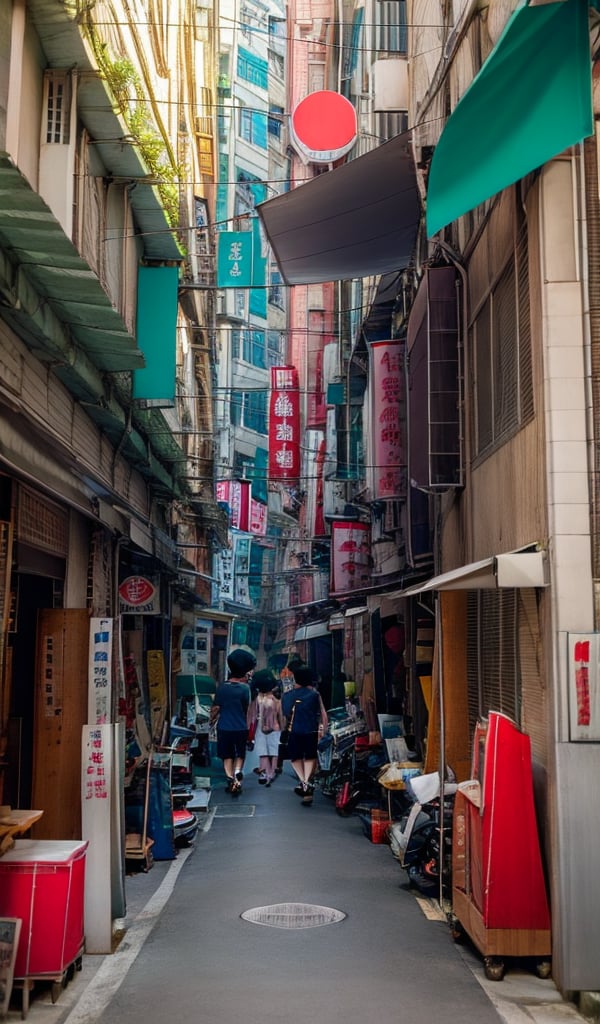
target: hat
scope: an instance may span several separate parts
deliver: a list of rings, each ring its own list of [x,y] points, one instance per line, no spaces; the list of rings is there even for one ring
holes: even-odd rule
[[[248,648],[239,647],[231,650],[227,658],[227,663],[231,672],[240,677],[245,675],[254,669],[256,665],[256,658],[253,652]]]
[[[277,684],[276,678],[270,669],[261,669],[253,674],[252,683],[261,693],[267,693],[271,692]]]
[[[313,685],[313,675],[311,670],[305,663],[292,667],[292,673],[294,677],[296,684],[300,686],[305,687]]]

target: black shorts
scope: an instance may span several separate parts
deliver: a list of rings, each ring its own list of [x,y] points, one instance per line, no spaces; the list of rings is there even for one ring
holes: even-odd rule
[[[217,755],[221,760],[232,759],[244,759],[246,755],[248,730],[233,731],[217,730]]]
[[[292,730],[289,739],[286,755],[290,761],[299,760],[317,760],[318,732],[304,733],[297,733]]]

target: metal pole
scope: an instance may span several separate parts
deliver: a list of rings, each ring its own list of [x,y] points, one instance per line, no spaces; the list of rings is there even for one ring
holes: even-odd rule
[[[444,852],[444,821],[445,799],[445,776],[446,772],[445,751],[445,713],[444,690],[443,661],[443,633],[441,609],[441,598],[438,590],[436,594],[436,630],[439,700],[440,728],[440,746],[439,761],[440,783],[440,816],[439,831],[440,855],[439,876],[439,903],[443,909],[443,874]]]

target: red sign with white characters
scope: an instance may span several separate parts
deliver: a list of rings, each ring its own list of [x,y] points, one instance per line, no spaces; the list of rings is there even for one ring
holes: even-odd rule
[[[129,576],[119,586],[120,612],[126,614],[160,614],[159,592],[157,584],[153,579],[141,576]]]
[[[297,370],[293,367],[271,367],[271,391],[269,417],[269,478],[273,480],[296,480],[300,473],[300,399]]]
[[[406,488],[406,445],[401,410],[404,394],[404,381],[401,343],[396,341],[382,341],[371,344],[373,368],[373,409],[374,483],[373,489],[375,498],[398,498],[404,495]]]

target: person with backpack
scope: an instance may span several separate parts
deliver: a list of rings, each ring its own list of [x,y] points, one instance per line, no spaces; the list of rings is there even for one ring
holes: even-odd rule
[[[277,760],[281,729],[283,725],[281,702],[274,693],[278,681],[270,669],[262,669],[253,674],[253,685],[257,691],[248,711],[248,720],[249,736],[254,742],[254,748],[259,760],[259,769],[258,780],[261,785],[270,786],[276,776]]]

